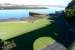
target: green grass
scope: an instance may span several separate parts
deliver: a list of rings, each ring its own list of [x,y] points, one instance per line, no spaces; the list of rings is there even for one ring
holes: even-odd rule
[[[41,37],[36,40],[35,41],[33,46],[34,48],[34,50],[40,50],[48,46],[49,45],[53,44],[54,42],[54,40],[52,38],[48,37]]]
[[[69,50],[75,50],[75,40],[73,43],[69,48]]]
[[[48,19],[40,19],[36,21],[33,23],[28,22],[30,23],[18,23],[20,22],[16,23],[6,23],[0,22],[0,39],[5,40],[18,36],[31,31],[38,29],[45,26],[49,24],[51,24]]]

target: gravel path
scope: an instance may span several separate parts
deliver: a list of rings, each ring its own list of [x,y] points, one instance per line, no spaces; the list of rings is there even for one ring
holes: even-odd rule
[[[55,42],[51,45],[49,45],[42,49],[40,50],[66,50],[68,49],[61,44],[56,42]]]

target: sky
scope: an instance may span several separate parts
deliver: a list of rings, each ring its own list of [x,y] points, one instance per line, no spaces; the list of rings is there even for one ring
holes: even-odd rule
[[[65,6],[72,0],[0,0],[0,3],[8,3],[19,4],[32,5],[60,5]]]

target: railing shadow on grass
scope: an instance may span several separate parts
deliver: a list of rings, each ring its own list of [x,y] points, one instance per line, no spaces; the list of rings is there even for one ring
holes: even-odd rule
[[[46,26],[37,30],[35,30],[31,32],[26,33],[22,35],[8,40],[9,41],[14,40],[16,44],[17,47],[13,48],[13,50],[33,50],[33,45],[34,41],[40,37],[46,36],[53,37],[51,38],[55,39],[56,35],[54,35],[54,32],[55,28],[54,30],[55,26],[53,22],[52,24]]]
[[[63,24],[63,22],[60,21],[60,20],[62,20],[61,18],[60,20],[59,19],[56,19],[59,20],[60,22],[58,22],[55,20],[55,22],[49,25],[46,26],[46,27],[44,27],[37,30],[35,30],[31,32],[26,33],[22,35],[14,38],[15,38],[9,39],[9,41],[14,40],[17,46],[16,48],[13,48],[13,50],[33,50],[33,44],[36,39],[43,36],[48,36],[54,39],[56,41],[59,43],[63,44],[64,46],[68,48],[71,44],[72,43],[75,37],[74,36],[75,36],[75,34],[73,32],[68,31],[68,27]],[[59,33],[58,36],[55,35],[54,32]],[[60,27],[59,25],[61,25]],[[67,28],[65,28],[66,26]],[[62,22],[60,23],[60,22]],[[62,25],[64,25],[62,26]],[[65,26],[63,27],[63,26]],[[57,22],[57,23],[56,22]],[[57,26],[58,25],[58,26]]]

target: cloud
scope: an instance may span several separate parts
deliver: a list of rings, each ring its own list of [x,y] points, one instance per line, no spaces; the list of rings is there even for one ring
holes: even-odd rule
[[[66,5],[72,0],[0,0],[0,3],[10,3],[19,4],[32,5]]]

